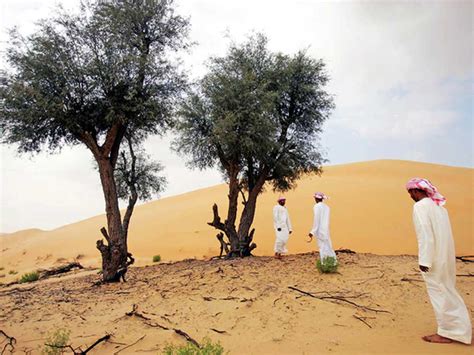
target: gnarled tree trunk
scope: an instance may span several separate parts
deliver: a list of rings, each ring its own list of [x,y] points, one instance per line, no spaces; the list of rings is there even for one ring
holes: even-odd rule
[[[118,201],[113,168],[109,159],[98,159],[99,171],[106,205],[107,231],[102,228],[102,232],[108,244],[106,244],[101,240],[97,241],[97,247],[101,253],[102,257],[103,282],[116,282],[120,281],[120,277],[124,276],[127,266],[127,259],[128,253],[126,239],[122,224]]]

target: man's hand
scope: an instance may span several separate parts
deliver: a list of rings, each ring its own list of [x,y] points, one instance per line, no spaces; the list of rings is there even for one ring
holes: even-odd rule
[[[424,265],[419,265],[419,269],[423,272],[427,272],[429,271],[429,267],[423,266]]]
[[[281,230],[281,228],[277,228],[277,231],[280,232]]]

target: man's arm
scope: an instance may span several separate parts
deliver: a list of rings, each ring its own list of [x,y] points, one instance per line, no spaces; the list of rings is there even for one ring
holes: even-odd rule
[[[318,232],[320,221],[320,213],[319,213],[317,205],[315,205],[313,209],[314,215],[313,221],[313,225],[311,230],[309,234],[310,237],[316,236]]]
[[[289,231],[290,235],[292,232],[292,227],[289,214],[288,209],[286,212],[286,217],[287,217],[286,219],[287,227]]]
[[[434,236],[430,219],[428,214],[427,207],[420,205],[414,205],[413,218],[418,242],[419,258],[419,267],[422,272],[427,272],[432,266],[433,261],[434,257]]]

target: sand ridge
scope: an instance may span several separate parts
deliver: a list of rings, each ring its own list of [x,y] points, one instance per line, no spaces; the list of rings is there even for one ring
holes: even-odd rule
[[[288,245],[290,253],[302,253],[316,250],[316,243],[307,244],[307,235],[312,222],[313,192],[321,190],[331,197],[327,204],[331,207],[331,234],[334,247],[385,255],[417,254],[417,245],[412,223],[412,202],[404,189],[405,182],[411,177],[420,176],[429,178],[448,199],[446,207],[449,211],[458,255],[474,255],[474,188],[473,169],[395,160],[374,161],[325,167],[322,176],[306,176],[300,179],[297,188],[285,194],[294,232],[291,236]],[[219,246],[215,236],[217,232],[207,224],[212,218],[211,205],[215,203],[219,204],[222,219],[227,205],[227,186],[223,184],[175,196],[161,199],[137,206],[132,219],[129,234],[129,249],[137,259],[137,265],[150,264],[152,256],[158,254],[166,261],[194,258],[208,258],[218,254]],[[21,231],[0,237],[0,267],[4,268],[0,275],[4,275],[0,282],[8,282],[15,278],[9,271],[21,273],[40,268],[45,268],[79,257],[84,265],[100,266],[100,257],[94,242],[101,237],[99,230],[105,223],[104,214],[50,231],[32,230]],[[272,223],[272,209],[279,194],[268,190],[259,197],[254,225],[256,229],[255,240],[257,244],[256,255],[272,255],[275,236]]]

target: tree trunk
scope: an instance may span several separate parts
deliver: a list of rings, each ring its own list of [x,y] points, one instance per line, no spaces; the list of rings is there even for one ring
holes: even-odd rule
[[[239,238],[235,227],[235,223],[237,215],[238,209],[239,183],[237,177],[237,173],[230,175],[229,184],[229,204],[227,218],[225,222],[225,232],[229,240],[231,245],[231,249],[228,256],[237,256],[239,253]]]
[[[118,201],[113,168],[109,158],[104,158],[97,161],[105,200],[107,223],[107,231],[102,231],[108,244],[106,246],[102,240],[97,241],[97,247],[100,251],[102,255],[102,269],[104,282],[116,282],[120,281],[120,277],[123,277],[126,271],[128,251],[122,224]]]
[[[255,229],[250,230],[254,220],[256,209],[257,198],[262,190],[265,180],[262,178],[257,181],[257,182],[253,189],[249,191],[249,195],[246,203],[241,215],[238,231],[239,247],[239,252],[240,256],[250,256],[252,250],[256,248],[256,244],[252,242]]]

